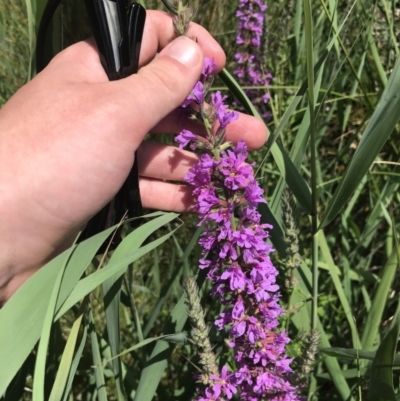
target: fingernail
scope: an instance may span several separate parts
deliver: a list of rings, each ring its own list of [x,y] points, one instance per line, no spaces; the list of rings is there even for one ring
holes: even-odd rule
[[[177,38],[166,47],[162,53],[174,58],[180,62],[190,67],[194,67],[200,62],[201,56],[199,46],[192,40],[184,36],[181,36]]]

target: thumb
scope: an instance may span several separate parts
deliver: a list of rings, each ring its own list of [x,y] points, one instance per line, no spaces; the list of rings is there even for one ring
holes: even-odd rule
[[[120,86],[120,91],[125,94],[125,110],[129,109],[129,118],[134,130],[144,136],[165,117],[182,104],[193,88],[200,76],[202,70],[204,58],[203,53],[199,45],[189,38],[182,36],[177,38],[161,51],[151,63],[140,69],[138,73],[115,83]]]

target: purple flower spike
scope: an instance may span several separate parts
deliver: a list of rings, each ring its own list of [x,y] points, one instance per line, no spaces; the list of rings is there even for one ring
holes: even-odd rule
[[[205,148],[198,146],[202,153],[197,164],[190,169],[185,178],[186,182],[192,186],[192,193],[196,201],[195,208],[205,229],[198,240],[203,255],[198,268],[207,270],[207,278],[212,280],[212,296],[220,300],[225,309],[214,322],[216,328],[229,332],[227,342],[230,351],[226,350],[228,359],[233,356],[235,369],[231,371],[224,365],[220,374],[206,374],[206,386],[198,389],[197,401],[221,401],[236,398],[241,401],[301,401],[295,390],[289,382],[291,371],[290,362],[285,349],[289,341],[286,332],[277,330],[282,310],[279,304],[279,288],[276,283],[277,271],[269,257],[273,249],[267,241],[271,225],[261,223],[261,216],[257,211],[257,206],[264,201],[263,192],[254,176],[252,165],[247,162],[248,151],[244,141],[239,141],[235,146],[223,142],[223,136],[227,125],[238,118],[238,113],[230,111],[224,103],[227,97],[217,92],[211,94],[211,108],[201,115],[208,119],[208,123],[216,121],[220,124],[206,139],[211,146]],[[264,6],[262,0],[240,0],[238,15],[242,28],[252,32],[240,39],[249,46],[258,45],[261,37]],[[257,55],[242,54],[236,59],[245,66],[245,76],[253,76],[255,82],[261,82],[256,69],[252,64],[250,71],[249,63],[257,62]],[[175,138],[181,148],[201,142],[191,131],[184,130]],[[197,85],[184,104],[188,107],[204,100],[203,85]],[[207,59],[200,81],[205,82],[215,69],[215,63]]]
[[[262,59],[261,42],[263,33],[264,17],[264,13],[267,7],[262,0],[247,0],[240,1],[236,14],[238,18],[238,30],[236,38],[236,44],[240,47],[239,52],[235,54],[235,58],[238,64],[234,72],[240,84],[244,86],[260,86],[269,87],[272,79],[272,74],[266,69]],[[269,93],[264,89],[246,89],[245,91],[255,106],[259,108],[261,113],[264,118],[269,118],[269,113],[266,109],[266,105],[269,100]]]

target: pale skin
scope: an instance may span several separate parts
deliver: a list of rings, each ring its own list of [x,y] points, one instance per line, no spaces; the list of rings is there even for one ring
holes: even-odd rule
[[[225,53],[205,29],[192,23],[187,36],[197,39],[197,43],[187,38],[175,39],[170,15],[156,11],[148,11],[140,59],[139,73],[121,81],[109,82],[100,62],[96,48],[91,41],[81,42],[68,48],[55,57],[46,69],[18,91],[0,111],[0,238],[2,243],[0,258],[0,306],[39,268],[70,245],[86,222],[114,197],[125,180],[133,164],[135,151],[138,150],[140,185],[143,206],[147,208],[180,212],[188,212],[193,204],[189,187],[164,181],[183,181],[183,177],[198,158],[190,152],[179,150],[175,147],[142,141],[148,133],[178,133],[183,128],[193,129],[201,135],[202,127],[183,123],[175,111],[190,92],[201,73],[204,57],[214,57],[219,71],[225,63]],[[241,115],[239,119],[228,127],[226,138],[234,143],[243,138],[251,150],[263,146],[268,132],[263,123],[253,117]]]

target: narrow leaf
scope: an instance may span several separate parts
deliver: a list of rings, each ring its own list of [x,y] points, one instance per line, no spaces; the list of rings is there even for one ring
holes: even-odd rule
[[[79,281],[62,307],[57,313],[56,318],[57,320],[61,316],[81,299],[92,291],[106,280],[114,275],[123,274],[126,270],[129,264],[138,259],[155,248],[163,243],[172,235],[174,231],[169,233],[133,252],[125,256],[114,263],[110,263],[102,269]]]
[[[97,401],[107,401],[107,395],[105,382],[104,369],[102,363],[102,358],[98,339],[97,334],[95,330],[94,320],[93,315],[91,310],[89,316],[89,328],[91,343],[92,352],[93,360],[93,367],[95,375],[96,388],[97,392]]]
[[[370,401],[396,401],[396,397],[393,386],[393,365],[395,352],[400,331],[400,302],[399,304],[396,313],[389,330],[380,345],[376,353],[376,355],[372,363],[370,377]]]
[[[124,272],[118,273],[111,277],[103,283],[104,304],[106,319],[106,326],[111,354],[113,356],[120,354],[120,325],[119,310],[121,286]],[[108,264],[109,265],[114,263],[130,253],[139,249],[145,240],[154,232],[159,228],[175,219],[179,215],[174,213],[168,213],[151,220],[142,225],[128,235],[119,245],[113,253]],[[118,400],[122,401],[125,400],[124,388],[121,375],[121,361],[117,358],[113,358],[112,367],[114,373]]]
[[[172,344],[161,340],[158,340],[149,358],[145,367],[142,371],[138,387],[135,396],[134,401],[150,401],[152,400],[163,374],[168,364],[168,359],[174,348]],[[184,296],[182,296],[172,311],[164,327],[163,332],[166,334],[174,334],[182,331],[184,325],[187,319],[186,306],[184,300]],[[205,272],[201,271],[197,279],[197,284],[200,289],[205,279]]]
[[[282,176],[286,181],[288,186],[306,213],[311,214],[311,195],[310,190],[306,182],[288,155],[277,143],[273,143],[271,147],[271,152]],[[232,93],[245,109],[248,113],[262,120],[261,116],[259,114],[240,86],[228,71],[225,69],[218,74]]]
[[[322,228],[332,221],[344,206],[367,172],[394,128],[400,117],[400,57],[396,62],[392,73],[379,102],[363,135],[354,155],[351,160],[327,208],[320,226]]]
[[[359,359],[363,359],[373,361],[376,355],[376,351],[366,351],[359,349],[352,349],[336,347],[330,348],[320,348],[320,352],[324,353],[324,354],[338,358],[354,360]],[[396,354],[394,358],[393,365],[395,367],[400,367],[400,355]]]
[[[82,313],[75,321],[69,334],[67,342],[63,353],[54,383],[52,389],[49,399],[49,401],[60,401],[67,383],[73,359],[73,356],[78,337],[80,327],[81,327],[83,316]]]
[[[374,347],[374,342],[379,331],[380,324],[389,294],[397,268],[397,249],[394,249],[384,267],[381,279],[372,302],[371,308],[368,314],[366,322],[363,329],[363,333],[361,339],[361,345],[363,350],[370,350]]]

